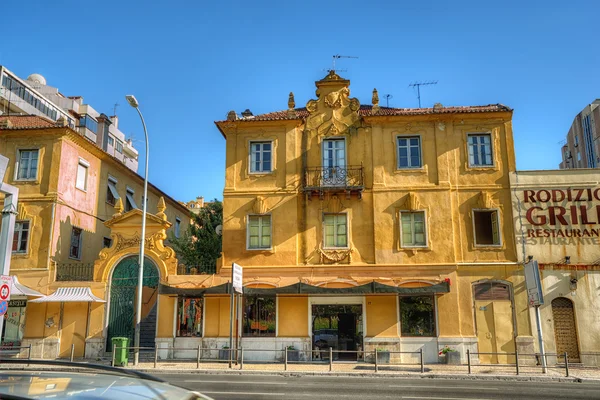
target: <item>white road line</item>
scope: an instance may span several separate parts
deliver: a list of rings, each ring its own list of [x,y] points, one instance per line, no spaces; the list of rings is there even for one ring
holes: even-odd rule
[[[238,381],[216,380],[185,380],[182,382],[189,383],[213,383],[236,384],[246,384],[269,385],[286,385],[289,383],[287,382],[272,382],[250,381]]]
[[[492,387],[475,387],[455,386],[446,386],[443,388],[439,388],[446,390],[455,389],[478,390],[488,390],[495,391],[500,390],[500,388]],[[394,388],[421,388],[425,389],[432,390],[438,388],[435,386],[411,385],[388,385],[389,387]],[[503,389],[501,390],[513,390],[511,389]]]
[[[401,399],[423,400],[491,400],[489,399],[475,399],[470,398],[466,399],[462,397],[461,398],[441,397],[426,397],[406,396],[401,396]]]
[[[286,394],[284,393],[271,393],[249,392],[238,392],[216,391],[200,391],[200,393],[205,394],[213,394],[234,395],[251,395],[272,396],[283,396]]]

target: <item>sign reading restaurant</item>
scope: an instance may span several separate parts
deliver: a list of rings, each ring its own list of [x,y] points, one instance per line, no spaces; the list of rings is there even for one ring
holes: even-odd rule
[[[525,218],[532,227],[527,229],[527,238],[579,238],[600,237],[600,191],[600,187],[597,188],[583,188],[528,190],[523,190]]]

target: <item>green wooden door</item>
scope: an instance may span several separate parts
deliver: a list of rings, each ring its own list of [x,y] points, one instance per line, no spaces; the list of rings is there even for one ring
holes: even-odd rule
[[[108,323],[106,350],[112,352],[112,337],[128,337],[130,341],[130,346],[133,346],[133,342],[135,327],[136,290],[138,278],[138,257],[132,256],[124,259],[115,267],[110,284],[110,305]],[[144,275],[143,284],[145,288],[158,288],[159,278],[158,270],[150,259],[146,258],[144,264]]]

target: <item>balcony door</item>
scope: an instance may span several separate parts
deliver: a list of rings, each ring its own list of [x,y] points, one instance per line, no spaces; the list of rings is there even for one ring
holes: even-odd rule
[[[341,138],[336,139],[327,139],[323,141],[323,157],[322,161],[323,173],[323,178],[322,186],[346,186],[346,144],[345,139]]]

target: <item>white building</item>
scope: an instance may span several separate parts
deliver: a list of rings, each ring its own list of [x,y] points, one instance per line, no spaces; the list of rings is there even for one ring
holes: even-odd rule
[[[138,152],[133,146],[131,139],[127,140],[124,133],[118,129],[118,119],[117,115],[109,117],[97,111],[91,106],[83,102],[83,96],[66,96],[59,92],[58,88],[48,85],[45,78],[38,74],[31,74],[25,81],[1,65],[0,66],[0,115],[35,115],[44,117],[54,121],[64,119],[69,126],[77,129],[79,133],[111,155],[123,162],[130,169],[137,172],[138,164]]]

